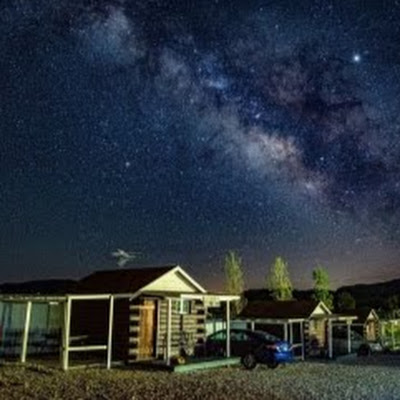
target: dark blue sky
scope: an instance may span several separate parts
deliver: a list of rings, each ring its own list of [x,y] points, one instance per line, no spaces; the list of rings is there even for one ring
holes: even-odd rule
[[[206,285],[218,289],[222,283],[222,259],[230,248],[242,255],[248,286],[262,287],[270,264],[277,255],[287,258],[293,282],[299,287],[310,287],[312,270],[318,262],[327,268],[335,285],[400,278],[400,136],[400,2],[328,1],[199,1],[59,0],[30,0],[0,5],[0,280],[82,276],[97,268],[117,268],[110,254],[118,248],[142,253],[136,264],[179,263]]]

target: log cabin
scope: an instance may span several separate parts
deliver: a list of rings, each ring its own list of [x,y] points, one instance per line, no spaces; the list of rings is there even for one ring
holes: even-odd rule
[[[38,304],[51,304],[59,313],[59,324],[62,367],[66,371],[70,365],[70,358],[79,353],[106,352],[106,364],[109,369],[112,362],[125,364],[145,360],[163,360],[168,366],[173,356],[189,356],[193,354],[197,343],[205,340],[205,322],[207,306],[214,307],[226,302],[226,318],[229,328],[230,314],[230,302],[241,298],[236,295],[210,293],[178,265],[168,266],[97,271],[81,279],[74,288],[73,293],[59,294],[9,294],[0,296],[0,304],[17,304],[21,311],[20,360],[25,363],[29,347],[30,328],[34,322],[32,318],[32,309],[37,309]],[[230,357],[230,343],[228,339],[226,355]]]

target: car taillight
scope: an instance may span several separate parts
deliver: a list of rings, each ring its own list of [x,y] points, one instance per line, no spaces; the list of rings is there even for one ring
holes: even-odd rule
[[[277,351],[278,350],[278,346],[275,344],[268,344],[264,347],[266,347],[266,349],[274,351]]]
[[[283,352],[285,352],[289,350],[289,345],[285,343],[283,345],[282,343],[279,347],[279,350]]]
[[[287,352],[291,350],[291,345],[287,343],[282,343],[278,344],[275,344],[267,346],[270,350],[273,350],[279,352]]]

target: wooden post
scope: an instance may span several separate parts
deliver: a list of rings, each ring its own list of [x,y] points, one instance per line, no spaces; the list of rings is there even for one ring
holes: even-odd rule
[[[226,357],[228,358],[230,357],[231,349],[230,330],[230,302],[228,299],[226,302]]]
[[[291,322],[289,322],[289,342],[292,343],[293,343],[293,323]]]
[[[348,354],[352,353],[351,352],[351,322],[349,321],[347,321],[347,346]]]
[[[68,296],[67,295],[67,300],[64,304],[64,316],[63,333],[63,337],[62,360],[62,367],[64,371],[68,370],[69,362],[69,353],[70,331],[71,310],[72,300],[69,296]]]
[[[166,354],[166,362],[168,366],[170,365],[171,361],[171,332],[172,306],[172,302],[171,298],[167,298],[167,333]]]
[[[333,346],[332,329],[332,323],[331,319],[328,319],[328,355],[331,360],[333,357]]]
[[[286,323],[284,323],[284,340],[287,341],[288,341],[288,324]]]
[[[301,346],[301,355],[303,362],[305,359],[305,349],[304,332],[304,321],[300,322],[300,330]]]
[[[251,321],[251,330],[254,331],[255,329],[255,322],[253,321]]]
[[[29,329],[31,317],[32,303],[31,301],[28,301],[26,305],[25,318],[24,330],[23,332],[22,345],[20,359],[21,363],[25,363],[26,362],[26,358],[28,346],[29,333]]]
[[[109,320],[108,333],[107,354],[107,369],[111,369],[112,355],[112,349],[113,329],[114,309],[114,296],[110,295],[109,308]]]
[[[157,314],[156,325],[155,344],[155,356],[157,359],[159,352],[160,337],[160,333],[161,305],[161,301],[158,299],[156,302],[156,310]]]

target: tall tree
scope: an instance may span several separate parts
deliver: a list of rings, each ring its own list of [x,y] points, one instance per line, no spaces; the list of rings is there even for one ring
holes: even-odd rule
[[[292,299],[292,293],[293,289],[288,270],[287,264],[283,258],[278,256],[275,260],[273,265],[267,278],[267,285],[268,289],[272,291],[272,297],[276,300],[288,300]]]
[[[321,266],[319,266],[314,269],[312,273],[314,284],[314,291],[313,298],[318,301],[323,301],[326,306],[330,309],[334,308],[333,307],[333,296],[330,290],[330,284],[329,275],[326,269]]]
[[[353,296],[349,292],[345,291],[338,293],[337,302],[337,306],[339,311],[345,311],[354,310],[356,307],[356,302]]]
[[[242,266],[242,261],[240,257],[233,251],[229,251],[225,257],[224,267],[226,280],[225,287],[226,291],[230,294],[240,295],[242,296],[241,300],[233,302],[232,306],[234,314],[237,315],[241,311],[243,304],[244,280]]]
[[[399,312],[399,296],[395,295],[393,295],[385,299],[384,304],[384,309],[388,318],[390,319],[394,319],[398,318]]]

